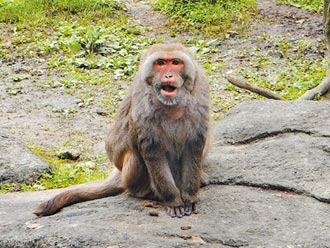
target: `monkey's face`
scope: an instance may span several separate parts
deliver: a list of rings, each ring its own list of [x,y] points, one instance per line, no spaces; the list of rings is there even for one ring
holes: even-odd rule
[[[182,93],[182,88],[184,81],[181,75],[183,74],[184,69],[185,65],[183,60],[178,58],[166,57],[158,58],[154,61],[152,66],[154,72],[153,83],[156,94],[159,101],[163,104],[169,106],[177,105],[179,103]]]
[[[175,44],[156,44],[146,51],[144,52],[142,61],[139,72],[139,83],[142,84],[147,83],[152,92],[159,102],[167,106],[174,106],[179,104],[188,94],[193,95],[197,73],[197,69],[193,54],[190,50],[181,45]]]

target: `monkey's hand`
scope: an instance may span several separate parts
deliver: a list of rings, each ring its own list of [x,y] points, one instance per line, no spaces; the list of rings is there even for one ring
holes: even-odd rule
[[[184,206],[180,206],[178,207],[167,207],[167,212],[169,216],[174,217],[182,218],[185,214],[185,208]]]
[[[167,204],[167,212],[169,216],[174,217],[182,218],[185,214],[185,205],[180,196],[178,196],[175,201],[171,202]]]
[[[199,202],[199,197],[196,195],[190,195],[186,193],[183,193],[182,196],[183,201],[185,205],[185,209],[184,207],[185,212],[183,213],[188,216],[192,214],[193,213],[197,213],[196,207],[196,203]]]
[[[191,196],[187,194],[183,194],[182,198],[185,205],[173,207],[167,207],[167,213],[172,217],[176,217],[180,218],[186,215],[187,216],[191,215],[193,213],[197,213],[196,206],[196,204],[199,200],[198,196]]]
[[[167,207],[167,213],[172,217],[176,217],[181,218],[186,215],[187,216],[191,215],[193,213],[197,213],[196,207],[196,203],[188,203],[184,205],[186,206],[174,207]]]

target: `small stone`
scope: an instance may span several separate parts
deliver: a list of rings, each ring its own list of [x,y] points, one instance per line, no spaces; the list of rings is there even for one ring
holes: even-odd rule
[[[159,212],[157,211],[152,210],[152,211],[149,212],[149,215],[153,217],[158,217],[159,216]]]
[[[57,81],[54,81],[52,85],[50,86],[53,88],[59,88],[64,86],[61,82]]]
[[[26,228],[31,229],[38,229],[42,227],[42,225],[38,223],[26,223]]]
[[[194,243],[195,242],[205,244],[206,243],[201,237],[197,236],[192,236],[191,239]]]
[[[62,150],[64,151],[60,151],[57,156],[59,157],[57,158],[71,160],[75,160],[79,159],[80,155],[81,155],[80,152],[76,151]]]
[[[101,116],[106,116],[109,114],[105,111],[101,110],[97,110],[96,113]]]
[[[143,202],[143,206],[146,207],[153,208],[157,208],[159,207],[159,203],[155,201],[146,200]]]
[[[192,227],[189,225],[183,225],[185,226],[181,226],[181,230],[190,230]]]

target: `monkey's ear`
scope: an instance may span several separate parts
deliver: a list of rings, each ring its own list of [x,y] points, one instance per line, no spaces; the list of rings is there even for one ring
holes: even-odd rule
[[[140,54],[141,54],[140,61],[140,63],[142,63],[149,57],[150,53],[150,49],[144,49],[146,50],[142,50]]]
[[[187,48],[187,50],[189,54],[192,58],[194,58],[196,54],[199,49],[198,47],[189,47],[191,48]]]

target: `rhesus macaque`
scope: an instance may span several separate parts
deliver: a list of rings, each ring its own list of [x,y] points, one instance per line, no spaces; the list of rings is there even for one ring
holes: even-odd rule
[[[203,71],[195,60],[192,51],[180,44],[155,44],[144,53],[140,67],[135,79],[120,107],[106,139],[106,149],[108,157],[115,167],[111,174],[102,186],[93,188],[70,190],[62,193],[37,207],[33,212],[38,216],[45,216],[54,214],[64,207],[79,202],[116,195],[126,192],[135,197],[157,200],[163,203],[167,208],[168,214],[173,217],[181,217],[195,213],[200,185],[208,183],[207,176],[203,171],[202,164],[209,138],[210,110],[209,85]]]

